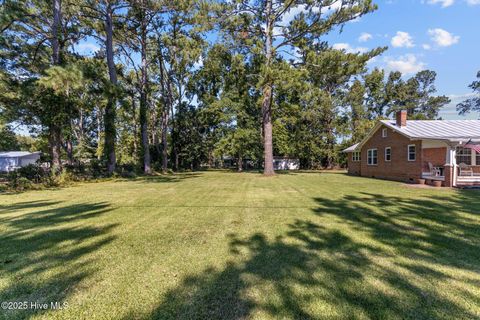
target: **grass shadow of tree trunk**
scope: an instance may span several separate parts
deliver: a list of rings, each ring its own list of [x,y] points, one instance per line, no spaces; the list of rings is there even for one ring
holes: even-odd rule
[[[0,225],[8,231],[0,234],[0,278],[2,282],[0,289],[0,301],[22,301],[42,303],[58,302],[63,303],[82,281],[92,277],[99,268],[92,254],[115,239],[110,232],[117,224],[108,224],[101,226],[92,226],[85,223],[89,219],[111,211],[107,203],[84,203],[66,206],[58,206],[58,203],[44,202],[35,203],[22,203],[14,205],[17,210],[38,208],[28,213],[1,216]],[[27,319],[46,311],[36,310],[29,307],[28,310],[2,310],[4,319]],[[1,209],[1,213],[16,212],[7,207]],[[54,207],[43,208],[41,207],[55,205]],[[74,223],[79,220],[79,224]]]
[[[153,312],[144,317],[158,319],[245,319],[249,318],[316,319],[474,319],[479,316],[479,309],[472,309],[469,305],[480,305],[477,287],[480,282],[480,253],[476,249],[480,243],[480,223],[478,216],[479,198],[469,198],[470,194],[461,193],[442,204],[436,196],[422,199],[412,199],[364,193],[356,196],[346,196],[337,200],[317,198],[318,208],[314,210],[314,216],[331,218],[336,221],[335,227],[307,220],[299,220],[289,225],[288,232],[271,240],[260,232],[244,239],[232,234],[229,240],[231,260],[223,269],[209,268],[183,279],[180,285],[168,291]]]

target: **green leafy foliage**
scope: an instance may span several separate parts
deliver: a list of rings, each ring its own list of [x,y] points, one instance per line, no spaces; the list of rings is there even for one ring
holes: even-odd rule
[[[378,48],[365,52],[353,52],[335,49],[321,37],[347,26],[346,22],[375,11],[376,5],[371,0],[333,1],[276,1],[264,0],[255,2],[240,0],[233,3],[217,1],[102,1],[90,0],[45,2],[34,0],[3,1],[0,10],[0,115],[0,149],[42,150],[44,161],[50,161],[57,174],[63,168],[74,175],[96,177],[111,173],[117,163],[118,173],[137,172],[151,173],[152,168],[162,171],[222,167],[224,158],[235,163],[240,171],[248,161],[258,166],[272,156],[300,158],[301,168],[334,168],[344,162],[340,151],[345,145],[360,141],[378,119],[390,117],[398,110],[407,109],[410,119],[437,119],[441,108],[449,102],[448,97],[436,95],[434,71],[424,70],[409,78],[397,72],[386,74],[383,69],[368,69],[368,62],[382,54],[387,48]],[[96,41],[99,48],[93,55],[77,54],[79,43]],[[476,95],[458,106],[460,113],[478,110]],[[25,125],[33,135],[29,138],[16,136],[8,127]],[[478,81],[471,84],[472,91],[478,92]]]
[[[472,89],[474,96],[462,102],[457,105],[457,110],[459,114],[464,115],[471,112],[480,111],[480,70],[477,74],[477,78],[478,80],[472,82],[469,86],[470,89]]]

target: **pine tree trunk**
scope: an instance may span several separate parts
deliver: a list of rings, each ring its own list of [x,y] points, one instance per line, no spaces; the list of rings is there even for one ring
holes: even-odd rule
[[[275,174],[273,166],[273,147],[272,124],[272,82],[270,69],[272,57],[272,41],[273,23],[271,15],[272,15],[272,0],[268,0],[266,4],[266,15],[267,19],[266,28],[265,52],[266,60],[266,76],[265,83],[263,87],[262,116],[263,129],[264,147],[264,175],[273,175]]]
[[[162,94],[163,107],[162,114],[161,132],[162,152],[162,172],[166,173],[168,169],[168,143],[167,136],[168,132],[169,112],[170,109],[173,108],[173,100],[169,76],[166,72],[163,60],[162,52],[160,50],[159,54],[159,58],[160,78]],[[160,48],[160,42],[159,45]]]
[[[263,91],[262,116],[263,121],[264,145],[264,175],[273,175],[275,174],[273,166],[273,143],[272,128],[271,105],[272,89],[270,86],[266,86]]]
[[[138,159],[138,145],[137,141],[138,137],[138,132],[136,114],[135,96],[132,92],[131,98],[132,110],[132,117],[133,137],[134,135],[133,144],[133,152],[135,156],[135,159]]]
[[[176,124],[175,120],[172,121],[171,130],[171,139],[172,151],[174,159],[174,170],[177,171],[180,169],[180,162],[179,157],[180,159],[178,147],[176,139]],[[173,120],[174,118],[174,111],[173,104],[172,102],[170,113]],[[177,113],[177,117],[178,119],[178,115]]]
[[[116,129],[115,125],[116,111],[116,95],[114,91],[109,94],[104,116],[105,138],[104,143],[104,151],[107,158],[107,173],[111,174],[115,171],[116,165],[115,143],[116,137]],[[105,21],[106,41],[106,55],[110,81],[116,91],[117,79],[117,74],[114,60],[113,43],[113,11],[111,3],[109,1],[107,4]]]
[[[142,90],[140,100],[140,120],[141,142],[142,150],[143,168],[145,174],[151,174],[151,159],[149,146],[148,135],[147,107],[146,93]]]
[[[72,166],[74,162],[73,155],[73,144],[71,138],[69,138],[66,142],[66,149],[67,155],[68,165]]]
[[[101,148],[102,127],[102,123],[103,113],[100,107],[97,106],[97,118],[96,116],[97,122],[97,160],[101,161],[101,153],[99,149]]]
[[[61,65],[61,57],[59,37],[59,33],[61,26],[61,0],[53,0],[53,19],[51,28],[52,38],[52,63],[55,65]],[[51,158],[52,162],[52,166],[55,172],[62,170],[61,155],[61,138],[62,132],[61,128],[55,124],[49,127],[49,145]]]
[[[141,63],[140,106],[140,122],[141,136],[142,148],[143,168],[145,174],[151,174],[151,160],[148,137],[147,94],[148,79],[147,60],[147,33],[145,12],[146,11],[142,10],[141,27]]]
[[[162,113],[162,132],[161,136],[162,150],[162,173],[166,173],[168,169],[168,143],[167,139],[168,123],[168,107],[164,108],[164,109]]]
[[[243,160],[241,154],[239,154],[238,157],[237,164],[238,168],[238,172],[242,172],[243,170]]]
[[[51,126],[49,129],[49,135],[48,139],[49,143],[50,154],[52,162],[52,168],[55,173],[61,170],[62,166],[61,161],[60,155],[61,157],[61,129],[56,126]]]

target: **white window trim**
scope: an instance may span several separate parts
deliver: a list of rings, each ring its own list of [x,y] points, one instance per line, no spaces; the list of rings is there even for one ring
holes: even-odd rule
[[[415,162],[416,160],[416,153],[417,155],[416,145],[414,144],[410,144],[409,146],[408,144],[407,151],[407,160],[410,162]],[[412,161],[410,158],[410,147],[414,147],[415,149],[415,154],[414,152],[415,157]]]
[[[387,128],[383,128],[382,131],[382,138],[386,138],[388,135],[388,130]]]
[[[384,156],[384,161],[387,162],[391,162],[392,154],[391,147],[385,147]],[[390,158],[388,161],[387,158],[387,150],[390,150]]]
[[[355,162],[360,162],[361,160],[361,152],[359,151],[354,151],[352,154],[352,161]],[[354,156],[357,155],[357,157]]]
[[[371,148],[373,149],[368,149],[367,152],[367,165],[370,166],[377,166],[378,164],[378,149],[376,148]],[[372,152],[372,162],[373,162],[373,151],[377,151],[377,163],[369,163],[369,154],[371,150]]]
[[[458,161],[458,157],[467,157],[467,155],[465,153],[465,148],[461,146],[458,146],[456,149],[456,156],[455,156],[457,164],[463,163],[467,163],[465,164],[474,166],[476,162],[476,153],[473,149],[469,149],[470,155],[470,164],[464,161]],[[462,151],[460,153],[459,147]]]

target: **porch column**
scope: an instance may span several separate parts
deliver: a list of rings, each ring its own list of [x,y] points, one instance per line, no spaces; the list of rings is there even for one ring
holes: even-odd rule
[[[456,165],[456,146],[452,145],[453,144],[448,144],[447,146],[446,157],[446,162],[444,171],[445,181],[444,183],[446,187],[452,187],[456,186],[456,178],[457,174]]]

